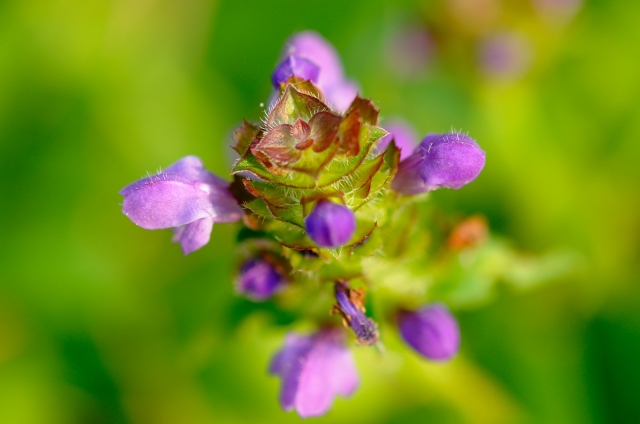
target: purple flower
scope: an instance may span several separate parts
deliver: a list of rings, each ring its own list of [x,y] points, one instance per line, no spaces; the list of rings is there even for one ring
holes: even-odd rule
[[[272,77],[275,87],[293,75],[306,79],[311,79],[322,91],[327,101],[340,111],[346,110],[357,95],[358,89],[356,84],[345,78],[343,68],[338,54],[333,46],[317,33],[312,31],[305,31],[293,35],[286,43],[282,56],[284,60],[278,66]],[[319,70],[314,80],[311,65],[315,65]]]
[[[125,197],[123,204],[123,213],[137,225],[146,229],[176,228],[173,242],[179,242],[185,255],[202,247],[209,241],[214,222],[232,222],[241,219],[243,212],[229,192],[227,182],[205,170],[200,159],[195,156],[187,156],[155,175],[142,179],[123,188],[119,193]]]
[[[403,120],[391,120],[384,125],[384,129],[390,133],[388,134],[381,139],[377,146],[377,151],[380,152],[386,150],[391,141],[394,140],[395,144],[400,150],[400,160],[403,160],[411,155],[417,144],[417,140],[418,138],[412,126]]]
[[[444,187],[458,189],[474,180],[479,174],[485,165],[485,153],[480,149],[475,141],[466,135],[457,133],[450,133],[446,134],[428,134],[411,155],[400,163],[397,174],[392,182],[391,189],[403,194],[416,194],[433,190]]]
[[[320,69],[316,64],[306,59],[293,55],[289,55],[276,68],[276,69],[272,75],[272,81],[274,88],[279,89],[280,85],[293,75],[317,83]]]
[[[379,335],[376,323],[367,317],[364,313],[365,310],[363,305],[364,295],[361,290],[350,289],[346,282],[337,282],[335,285],[335,295],[337,302],[333,309],[342,315],[345,325],[347,325],[352,329],[361,345],[372,345],[378,342]]]
[[[281,377],[280,404],[285,411],[296,410],[301,417],[319,416],[327,412],[331,405],[334,397],[338,395],[346,397],[351,395],[358,386],[358,377],[351,352],[345,347],[344,333],[338,328],[326,328],[311,336],[301,336],[291,333],[286,338],[284,347],[279,351],[273,359],[270,368],[270,373]]]
[[[444,304],[430,304],[416,311],[400,311],[398,315],[398,322],[401,335],[406,342],[419,353],[429,359],[437,361],[449,360],[458,353],[460,342],[460,334],[457,321]]]
[[[334,248],[339,247],[347,243],[354,234],[356,226],[355,216],[349,208],[343,205],[333,203],[327,200],[320,200],[316,205],[312,213],[307,216],[305,220],[305,227],[308,235],[318,246],[328,248]]]
[[[237,290],[245,295],[249,298],[256,301],[262,301],[269,298],[285,283],[285,279],[276,268],[274,265],[261,258],[255,258],[244,262],[240,268],[240,274],[236,286]]]

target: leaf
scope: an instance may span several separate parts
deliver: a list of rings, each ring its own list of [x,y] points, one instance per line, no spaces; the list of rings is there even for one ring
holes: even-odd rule
[[[294,125],[297,120],[301,119],[308,122],[316,112],[331,111],[322,101],[312,95],[299,92],[292,85],[288,85],[274,107],[269,114],[266,121],[268,127],[271,128],[278,125],[285,124]]]
[[[269,161],[274,161],[278,164],[289,164],[294,163],[300,159],[302,153],[295,147],[300,141],[293,136],[293,130],[294,126],[287,124],[283,124],[271,128],[265,135],[251,150],[257,157],[262,158],[263,154]]]
[[[344,153],[348,156],[357,156],[360,150],[360,144],[359,139],[361,124],[359,112],[356,108],[348,113],[341,123],[338,133],[340,151]]]
[[[241,125],[234,130],[233,137],[234,145],[231,147],[241,156],[245,154],[251,145],[258,134],[260,130],[258,127],[244,120],[243,120]]]
[[[353,100],[347,112],[347,115],[354,111],[358,111],[358,115],[361,119],[361,122],[374,126],[378,124],[379,109],[375,108],[375,107],[370,99],[364,99],[358,96]]]
[[[328,148],[336,139],[342,118],[339,116],[330,112],[319,112],[313,116],[309,122],[311,129],[310,136],[313,140],[313,152],[321,152]]]
[[[334,187],[339,187],[346,179],[351,178],[351,174],[363,161],[367,155],[371,147],[372,143],[368,136],[368,126],[364,128],[360,136],[367,140],[361,147],[357,156],[353,157],[341,157],[338,155],[330,162],[320,174],[318,180],[318,187],[324,187],[330,185],[334,185]],[[339,180],[341,183],[336,184]]]
[[[265,201],[261,198],[257,198],[249,202],[242,205],[253,212],[260,217],[266,219],[273,219],[273,216],[269,210]]]
[[[324,96],[321,90],[309,80],[305,80],[299,77],[292,75],[281,87],[281,93],[283,93],[287,86],[290,85],[294,87],[298,92],[310,95],[317,98],[324,103],[325,101]]]
[[[306,232],[301,228],[289,223],[277,220],[269,221],[265,227],[278,241],[278,242],[287,247],[297,250],[315,249],[315,246],[311,240],[306,236]]]
[[[245,171],[255,175],[265,180],[289,187],[308,188],[312,188],[316,186],[314,179],[310,176],[297,172],[292,172],[283,168],[272,168],[272,172],[256,157],[249,151],[246,155],[241,158],[236,164],[233,169],[233,173],[237,174]]]

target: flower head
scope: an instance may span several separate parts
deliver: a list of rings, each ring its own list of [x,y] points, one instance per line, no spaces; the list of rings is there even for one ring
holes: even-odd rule
[[[270,368],[270,373],[281,377],[280,403],[283,409],[287,411],[295,409],[301,417],[318,416],[326,413],[330,407],[335,396],[350,396],[358,386],[358,378],[353,358],[350,351],[345,347],[344,333],[338,328],[326,328],[311,336],[300,336],[292,333],[287,336],[284,347],[279,351],[273,359]]]
[[[355,290],[350,288],[346,282],[337,282],[335,285],[335,295],[337,303],[334,307],[334,310],[342,315],[345,325],[350,327],[356,335],[358,342],[362,345],[372,345],[378,342],[379,336],[376,323],[370,319],[364,314],[365,310],[363,303],[364,293],[360,290]]]
[[[437,361],[449,360],[458,352],[460,343],[460,335],[458,323],[445,305],[441,304],[430,304],[416,311],[400,311],[398,315],[398,323],[401,335],[406,342],[419,353],[429,359]]]
[[[285,282],[284,278],[274,265],[261,258],[254,258],[243,263],[240,269],[240,274],[236,286],[238,291],[244,294],[249,298],[256,301],[262,301],[267,299],[273,295]]]
[[[333,248],[339,247],[347,243],[351,238],[355,232],[356,224],[354,213],[348,207],[325,200],[322,200],[317,203],[311,214],[305,218],[305,226],[307,233],[312,240],[320,247]]]
[[[202,247],[209,241],[214,222],[231,222],[239,220],[243,213],[230,193],[227,182],[205,170],[200,159],[195,156],[187,156],[155,175],[142,179],[123,188],[119,193],[125,197],[122,212],[137,225],[146,229],[176,228],[173,241],[180,242],[185,255]]]
[[[332,104],[338,110],[343,111],[347,109],[356,96],[358,91],[357,85],[344,77],[344,72],[340,58],[334,47],[316,32],[310,31],[305,31],[293,35],[286,43],[282,56],[283,60],[277,67],[272,77],[273,84],[277,87],[293,75],[305,79],[310,79],[320,88],[328,102]]]
[[[400,163],[398,170],[391,186],[395,191],[405,194],[416,194],[433,190],[444,187],[458,189],[474,180],[479,174],[485,165],[485,153],[480,149],[475,141],[466,135],[458,133],[449,133],[445,134],[428,134],[411,155]]]

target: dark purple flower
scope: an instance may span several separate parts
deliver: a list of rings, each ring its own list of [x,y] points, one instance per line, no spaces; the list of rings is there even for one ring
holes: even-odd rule
[[[345,346],[345,338],[341,329],[333,328],[326,328],[311,336],[301,336],[291,333],[286,338],[284,347],[279,351],[273,359],[270,368],[270,373],[281,377],[280,404],[285,411],[296,410],[301,417],[306,417],[323,415],[330,407],[335,396],[340,395],[346,397],[352,395],[358,385],[359,381],[351,352]]]
[[[195,156],[187,156],[155,175],[142,179],[127,186],[119,192],[125,197],[123,204],[123,213],[137,225],[146,229],[176,228],[173,241],[179,242],[185,255],[204,246],[209,240],[214,222],[232,222],[241,219],[243,212],[229,192],[227,182],[205,170],[200,159]]]
[[[328,248],[334,248],[339,247],[347,243],[351,238],[355,232],[356,224],[354,213],[348,207],[325,200],[320,200],[310,215],[305,218],[305,227],[308,235],[318,246]]]
[[[269,298],[285,283],[285,279],[278,271],[274,265],[261,258],[255,258],[247,261],[242,264],[236,286],[237,290],[251,299],[257,301],[262,301]]]
[[[444,187],[458,189],[474,180],[479,174],[485,165],[485,153],[480,149],[475,141],[466,135],[458,133],[449,133],[445,134],[428,134],[411,155],[400,163],[397,174],[392,182],[391,189],[403,194],[417,194]]]
[[[364,314],[363,297],[363,291],[351,289],[346,282],[337,282],[335,285],[335,296],[338,303],[334,306],[334,310],[341,314],[344,320],[345,325],[348,325],[352,329],[361,345],[370,345],[374,344],[378,341],[379,335],[376,323],[370,319]]]
[[[306,31],[295,34],[287,40],[282,56],[285,64],[292,56],[297,61],[305,60],[319,68],[317,79],[310,78],[309,65],[298,64],[297,70],[302,73],[303,66],[307,75],[297,75],[292,66],[292,74],[307,79],[311,79],[320,89],[329,103],[339,111],[345,111],[357,95],[358,89],[355,83],[345,78],[341,61],[337,52],[333,46],[316,32],[310,31]],[[273,75],[274,85],[276,79],[281,82],[283,74],[280,70],[282,62],[276,70],[280,76]]]
[[[436,361],[449,360],[458,353],[460,342],[460,333],[457,321],[444,304],[430,304],[416,311],[400,311],[398,315],[398,323],[401,335],[406,342],[419,353],[429,359]]]
[[[272,81],[274,88],[279,89],[280,85],[286,81],[292,76],[294,76],[317,83],[320,68],[312,62],[306,59],[293,55],[289,55],[277,66],[272,76]]]
[[[380,152],[386,150],[391,141],[394,140],[395,144],[400,150],[400,160],[403,160],[411,155],[418,143],[418,138],[412,126],[404,121],[402,120],[391,120],[384,124],[384,129],[389,132],[389,133],[380,140],[377,146],[377,151]]]

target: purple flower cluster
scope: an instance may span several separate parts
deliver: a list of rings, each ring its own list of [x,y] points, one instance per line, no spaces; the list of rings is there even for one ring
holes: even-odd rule
[[[351,351],[347,348],[347,331],[351,331],[360,346],[379,344],[378,324],[365,314],[364,289],[352,289],[347,281],[334,281],[335,304],[332,312],[341,315],[346,329],[321,324],[318,331],[310,335],[289,334],[282,348],[273,359],[269,372],[281,378],[280,402],[284,411],[296,410],[301,417],[322,415],[328,410],[336,396],[351,397],[358,385],[358,377]],[[134,223],[146,229],[174,228],[174,241],[179,242],[185,255],[208,244],[214,222],[236,222],[244,217],[248,227],[258,214],[244,200],[237,200],[232,194],[228,183],[205,169],[200,158],[187,156],[160,172],[128,185],[119,192],[124,196],[122,211]],[[241,154],[255,148],[258,143],[278,160],[285,161],[288,157],[275,154],[282,150],[289,155],[293,152],[298,155],[315,142],[336,138],[346,109],[355,116],[355,145],[359,147],[360,122],[373,121],[368,128],[377,127],[377,116],[359,115],[358,103],[366,102],[359,98],[350,106],[357,94],[356,84],[345,78],[340,59],[332,46],[315,32],[304,32],[295,35],[288,40],[281,60],[272,76],[273,85],[278,88],[293,76],[312,82],[338,111],[324,111],[318,128],[331,130],[321,131],[315,127],[316,121],[298,119],[295,124],[281,124],[283,131],[261,136],[257,135],[263,128],[243,127],[249,134]],[[485,166],[485,154],[474,140],[462,133],[429,134],[417,146],[417,137],[411,127],[402,121],[391,121],[385,127],[389,134],[372,147],[373,139],[359,160],[367,154],[381,166],[384,158],[388,173],[381,179],[380,193],[385,194],[394,170],[398,167],[390,187],[399,194],[414,195],[445,187],[457,189],[474,180]],[[307,243],[302,247],[295,245],[291,250],[312,252],[320,260],[341,254],[353,254],[352,249],[333,250],[353,243],[360,218],[356,219],[357,205],[348,202],[348,196],[327,190],[306,198],[305,209],[298,218],[296,230]],[[396,315],[399,332],[408,345],[425,358],[436,361],[449,360],[457,354],[460,344],[460,332],[455,318],[443,304],[429,304],[417,310],[400,310]],[[277,237],[273,237],[251,252],[239,268],[236,291],[254,301],[265,301],[296,281],[289,264],[279,250],[269,250],[268,243],[276,243]],[[256,177],[242,180],[249,195],[259,201],[250,189],[255,182],[270,187],[268,182]],[[282,202],[269,209],[274,218],[291,204]],[[317,97],[312,101],[325,107]],[[334,157],[328,155],[323,167]],[[234,195],[242,199],[234,185]],[[300,229],[304,215],[304,233]]]

